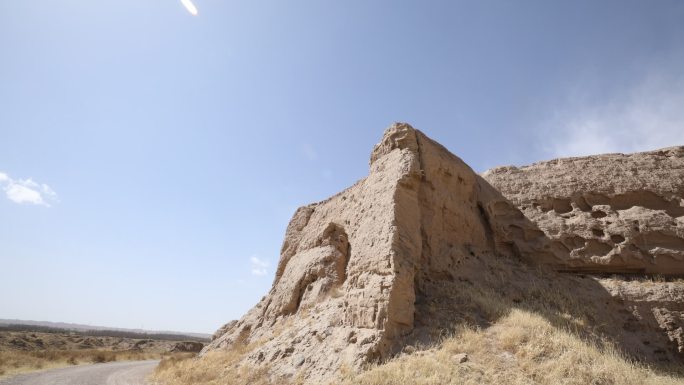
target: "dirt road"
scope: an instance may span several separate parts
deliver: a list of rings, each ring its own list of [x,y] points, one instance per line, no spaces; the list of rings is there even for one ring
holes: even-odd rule
[[[0,380],[0,385],[142,385],[146,384],[145,379],[153,370],[159,361],[133,361],[131,362],[120,362],[80,366],[58,369],[49,370],[36,373],[25,374],[2,380]]]

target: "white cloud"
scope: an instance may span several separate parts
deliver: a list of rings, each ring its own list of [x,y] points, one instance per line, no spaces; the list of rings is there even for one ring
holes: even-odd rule
[[[270,263],[259,258],[255,256],[250,257],[251,269],[251,274],[257,276],[264,276],[268,274],[268,270],[267,269],[270,265]]]
[[[50,207],[50,202],[57,202],[57,195],[55,191],[46,184],[40,184],[30,179],[21,179],[15,180],[11,178],[5,173],[0,172],[0,186],[5,193],[6,197],[13,202],[20,204],[28,204],[41,205],[46,207]]]
[[[553,156],[575,156],[615,152],[631,152],[651,150],[678,145],[684,145],[684,80],[663,75],[651,74],[620,97],[615,97],[600,105],[590,105],[587,98],[576,98],[566,110],[557,113],[546,125],[550,129],[542,140],[547,143],[545,150]]]
[[[20,184],[11,184],[5,188],[7,198],[16,203],[29,203],[37,205],[47,205],[39,192],[28,187]]]

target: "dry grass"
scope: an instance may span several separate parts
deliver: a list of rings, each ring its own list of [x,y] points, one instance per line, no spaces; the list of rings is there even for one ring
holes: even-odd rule
[[[272,382],[268,375],[268,367],[256,368],[240,365],[240,362],[248,352],[252,350],[254,346],[240,346],[233,349],[220,352],[213,352],[205,355],[201,358],[194,358],[196,355],[189,355],[164,358],[157,367],[151,379],[153,384],[176,385],[188,385],[192,384],[213,385],[235,385],[239,384],[262,385],[269,385],[282,382]]]
[[[648,368],[629,361],[608,343],[600,345],[578,338],[576,334],[555,327],[545,318],[531,312],[517,309],[486,330],[464,328],[455,335],[446,339],[438,346],[421,354],[403,355],[387,363],[375,366],[364,372],[358,374],[350,372],[344,374],[344,385],[398,385],[402,384],[431,385],[497,385],[501,384],[514,385],[540,384],[559,385],[684,385],[684,379],[658,374]],[[466,363],[460,363],[453,358],[460,353],[467,353],[469,358]]]
[[[403,354],[388,362],[370,367],[360,373],[350,370],[342,370],[340,384],[351,385],[538,385],[684,385],[684,378],[659,374],[647,367],[630,361],[607,341],[596,343],[579,338],[576,333],[556,327],[544,317],[526,310],[514,309],[487,329],[464,327],[430,350],[409,354]],[[268,368],[257,368],[241,365],[240,362],[251,349],[249,346],[229,351],[211,353],[198,360],[192,356],[165,358],[158,367],[153,378],[153,383],[161,385],[257,385],[288,384],[286,380],[275,380],[269,377]],[[462,352],[468,354],[468,361],[460,364],[455,357]]]
[[[44,369],[62,367],[71,365],[100,363],[118,361],[157,359],[162,357],[160,353],[156,353],[137,351],[109,351],[94,349],[84,349],[82,350],[58,350],[24,351],[17,350],[5,351],[0,351],[0,377],[9,376],[26,372]]]

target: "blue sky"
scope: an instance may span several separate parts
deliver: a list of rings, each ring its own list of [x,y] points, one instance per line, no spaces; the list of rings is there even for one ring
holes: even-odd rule
[[[209,332],[249,309],[270,287],[285,227],[296,207],[328,197],[366,175],[370,150],[393,121],[407,121],[448,147],[479,172],[498,165],[523,164],[555,157],[604,152],[627,152],[684,144],[684,3],[680,1],[367,1],[193,0],[200,13],[193,17],[178,0],[158,1],[120,0],[0,1],[0,294],[0,318],[64,321],[124,327]]]

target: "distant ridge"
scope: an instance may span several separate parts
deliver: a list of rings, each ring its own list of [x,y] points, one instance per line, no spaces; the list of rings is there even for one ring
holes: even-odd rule
[[[101,332],[106,331],[128,333],[140,335],[164,335],[180,337],[187,337],[191,339],[207,340],[211,338],[211,334],[201,333],[151,330],[137,329],[121,328],[89,325],[70,323],[42,321],[11,319],[0,319],[0,328],[11,326],[15,327],[20,326],[45,328],[50,329],[58,329],[82,332],[91,332],[96,331]]]

